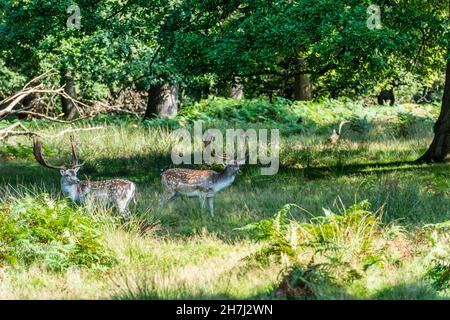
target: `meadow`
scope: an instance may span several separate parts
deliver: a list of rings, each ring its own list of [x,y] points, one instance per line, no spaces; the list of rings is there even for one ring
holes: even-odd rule
[[[432,128],[440,108],[436,105],[405,104],[392,106],[365,105],[363,101],[337,100],[291,103],[280,99],[273,105],[264,100],[209,99],[183,109],[176,118],[141,121],[130,117],[101,117],[68,125],[36,120],[26,122],[31,128],[51,134],[68,128],[102,126],[103,130],[78,132],[76,136],[80,158],[86,162],[78,177],[94,180],[124,178],[136,182],[138,189],[136,204],[131,205],[132,219],[124,222],[112,209],[76,206],[63,198],[59,185],[59,173],[39,166],[33,159],[31,140],[27,137],[15,137],[0,145],[0,299],[311,299],[446,299],[450,297],[449,235],[450,187],[448,164],[419,165],[414,162],[427,148],[433,136]],[[171,167],[172,129],[188,126],[197,120],[204,120],[204,128],[279,128],[281,135],[280,170],[275,176],[261,176],[258,165],[245,165],[233,184],[216,196],[216,217],[210,217],[207,210],[201,211],[197,199],[182,198],[175,201],[172,207],[155,208],[161,193],[160,169]],[[69,159],[70,151],[67,136],[43,138],[45,154],[51,163],[63,163]],[[327,138],[343,119],[349,120],[337,145],[327,146]],[[295,123],[300,116],[305,120],[302,124]]]

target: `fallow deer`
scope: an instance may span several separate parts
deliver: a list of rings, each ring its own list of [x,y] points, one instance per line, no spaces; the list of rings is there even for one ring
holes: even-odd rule
[[[338,141],[340,139],[343,125],[349,123],[349,121],[341,121],[338,131],[335,130],[337,129],[333,129],[333,131],[329,138],[327,140],[328,145],[335,145]]]
[[[117,179],[101,181],[91,181],[85,180],[81,181],[77,178],[77,174],[80,168],[85,163],[79,164],[74,141],[73,136],[70,136],[72,156],[71,164],[68,166],[56,166],[47,164],[42,155],[42,142],[36,139],[33,142],[33,153],[37,162],[43,166],[50,169],[60,170],[61,178],[61,188],[64,195],[74,201],[85,203],[90,200],[99,201],[114,205],[122,216],[125,216],[128,209],[128,205],[135,195],[136,187],[134,183],[130,181],[121,179]]]
[[[174,199],[179,195],[182,195],[190,197],[199,197],[201,209],[203,209],[207,199],[211,216],[214,217],[214,196],[220,191],[228,187],[234,182],[236,174],[240,173],[240,167],[243,163],[243,161],[228,161],[224,172],[220,173],[210,170],[198,170],[179,168],[170,169],[163,171],[162,176],[163,195],[161,197],[159,203],[159,208],[161,208],[165,203]]]

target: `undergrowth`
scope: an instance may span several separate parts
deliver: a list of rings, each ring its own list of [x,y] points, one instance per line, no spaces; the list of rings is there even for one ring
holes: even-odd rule
[[[27,194],[22,197],[10,197],[3,199],[0,205],[0,264],[6,264],[27,267],[37,262],[52,271],[61,271],[73,267],[103,269],[111,267],[114,263],[114,258],[112,254],[102,243],[104,239],[101,226],[103,218],[89,214],[85,208],[72,205],[68,201],[52,199],[48,194],[42,194],[35,196]]]

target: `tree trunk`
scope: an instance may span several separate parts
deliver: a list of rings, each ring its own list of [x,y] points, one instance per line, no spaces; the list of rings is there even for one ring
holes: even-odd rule
[[[377,97],[377,101],[379,105],[383,105],[385,102],[389,101],[389,102],[392,107],[395,103],[395,96],[393,88],[392,88],[388,90],[382,90],[378,96]]]
[[[75,82],[74,77],[72,71],[66,68],[61,68],[61,86],[65,85],[64,90],[66,94],[75,99],[76,99],[76,93]],[[77,109],[75,105],[71,100],[64,97],[61,97],[62,110],[66,119],[68,120],[72,120],[78,117],[78,113]]]
[[[26,110],[30,110],[32,106],[33,100],[35,100],[36,96],[36,93],[32,94],[31,94],[23,98],[22,103],[22,108]],[[27,119],[29,115],[25,114],[18,114],[18,119]]]
[[[424,162],[428,163],[435,162],[444,162],[446,158],[448,158],[450,151],[450,61],[448,59],[446,69],[446,76],[444,92],[440,114],[438,119],[434,126],[434,132],[435,136],[429,148],[423,156],[416,161],[420,162]]]
[[[303,101],[312,99],[311,98],[311,87],[309,78],[307,75],[299,74],[301,75],[296,75],[294,79],[294,99],[298,101]]]
[[[174,116],[177,114],[179,102],[179,85],[174,85],[165,84],[163,85],[155,86],[151,86],[148,92],[148,100],[147,107],[144,119],[153,118],[157,116],[162,117],[170,116]]]
[[[241,82],[240,83],[240,79],[236,78],[233,82],[233,83],[230,90],[230,97],[239,100],[241,100],[244,96],[243,86]]]

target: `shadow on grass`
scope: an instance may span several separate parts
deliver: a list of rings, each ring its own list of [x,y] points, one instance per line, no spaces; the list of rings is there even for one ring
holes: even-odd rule
[[[360,297],[349,294],[343,287],[339,286],[330,280],[328,291],[324,290],[323,284],[319,282],[311,285],[318,286],[317,290],[321,292],[319,296],[312,294],[305,295],[305,287],[286,287],[284,280],[277,284],[275,289],[269,289],[263,292],[245,297],[240,299],[256,300],[260,299],[285,300],[347,300],[362,299]],[[441,300],[446,298],[439,295],[439,293],[426,282],[416,281],[418,282],[406,282],[384,287],[378,290],[373,294],[364,298],[368,300]],[[113,296],[113,299],[126,300],[145,300],[176,299],[199,300],[203,299],[210,300],[218,300],[222,299],[227,300],[239,298],[227,293],[210,293],[201,291],[194,294],[187,288],[182,289],[172,292],[161,292],[147,288],[141,288],[138,290],[132,290]]]
[[[325,179],[331,177],[359,174],[381,174],[396,171],[432,171],[437,172],[449,169],[438,164],[431,165],[419,164],[414,161],[400,161],[345,164],[346,159],[354,159],[361,155],[361,150],[341,150],[325,149],[320,151],[318,158],[327,156],[336,160],[334,165],[309,165],[309,160],[312,156],[310,152],[301,152],[297,154],[286,154],[286,159],[282,159],[278,174],[286,174],[303,177],[307,179]],[[93,162],[87,162],[82,168],[79,174],[81,178],[103,179],[118,178],[127,178],[137,182],[154,182],[155,179],[159,179],[161,170],[174,167],[169,153],[153,154],[111,158],[111,157],[98,158]],[[33,160],[5,161],[0,160],[0,183],[21,183],[25,184],[33,183],[38,180],[49,181],[59,180],[59,173],[55,170],[50,170],[37,165]],[[206,165],[183,165],[179,167],[206,169],[210,169],[218,171],[224,170],[221,165],[210,166]],[[254,178],[258,179],[256,172],[262,166],[246,165],[242,168],[245,176],[247,171]],[[261,180],[269,176],[260,176]]]
[[[418,282],[416,283],[403,283],[391,286],[384,287],[371,296],[367,297],[367,300],[448,300],[439,295],[439,293],[427,284]],[[157,291],[141,289],[141,291],[124,293],[120,295],[113,296],[113,299],[122,300],[161,300],[166,299],[185,300],[230,300],[237,299],[238,297],[225,293],[204,293],[200,292],[195,294],[179,292],[162,296]],[[238,299],[253,300],[330,300],[353,300],[358,298],[347,293],[341,288],[341,293],[333,292],[329,296],[323,295],[318,298],[301,296],[279,295],[279,289],[245,297]],[[295,291],[295,287],[290,290]]]
[[[420,164],[415,161],[396,161],[392,162],[378,162],[359,164],[342,165],[309,167],[302,168],[298,168],[287,166],[281,168],[281,171],[297,172],[297,174],[308,179],[323,179],[332,176],[336,177],[341,176],[359,175],[382,174],[393,172],[407,171],[424,172],[448,172],[448,167],[446,163],[442,164]]]
[[[201,292],[194,294],[187,292],[186,293],[178,292],[173,294],[163,295],[155,291],[142,289],[137,292],[132,292],[126,293],[119,295],[113,296],[112,299],[119,300],[164,300],[168,299],[181,300],[233,300],[237,299],[252,300],[262,300],[271,299],[276,300],[277,298],[271,295],[271,292],[263,293],[255,295],[244,297],[239,297],[226,293],[211,293]]]
[[[234,230],[247,224],[273,216],[285,203],[297,203],[310,212],[321,213],[323,207],[333,207],[333,201],[339,196],[347,205],[353,203],[356,193],[371,201],[376,210],[386,204],[387,214],[383,217],[388,221],[402,219],[401,224],[411,225],[440,222],[448,211],[443,199],[419,192],[422,180],[404,181],[402,176],[378,180],[378,175],[395,172],[412,172],[414,176],[428,178],[424,173],[448,175],[448,165],[419,165],[412,161],[398,161],[394,162],[357,164],[341,166],[298,168],[282,166],[277,176],[261,176],[258,166],[246,165],[232,186],[218,195],[216,218],[211,218],[207,210],[201,211],[197,199],[179,198],[174,204],[176,210],[165,210],[159,211],[155,209],[161,189],[160,178],[160,169],[171,167],[170,154],[153,154],[152,155],[117,158],[102,158],[94,163],[87,163],[80,172],[80,178],[96,180],[116,178],[126,178],[138,183],[137,207],[132,207],[133,212],[144,212],[150,220],[158,219],[171,237],[192,236],[200,233],[205,229],[225,240],[242,239],[250,236]],[[0,187],[7,188],[32,188],[51,193],[60,192],[59,182],[60,176],[58,170],[49,170],[29,161],[15,161],[0,163]],[[340,187],[336,185],[335,178],[354,175],[362,176],[374,175],[374,188],[369,186],[361,188],[350,183]],[[212,168],[220,172],[220,165]],[[295,218],[305,218],[299,214]]]
[[[438,292],[434,289],[428,284],[423,282],[419,282],[411,283],[402,283],[392,286],[388,286],[379,290],[369,298],[375,300],[433,300],[444,299],[439,296]]]

